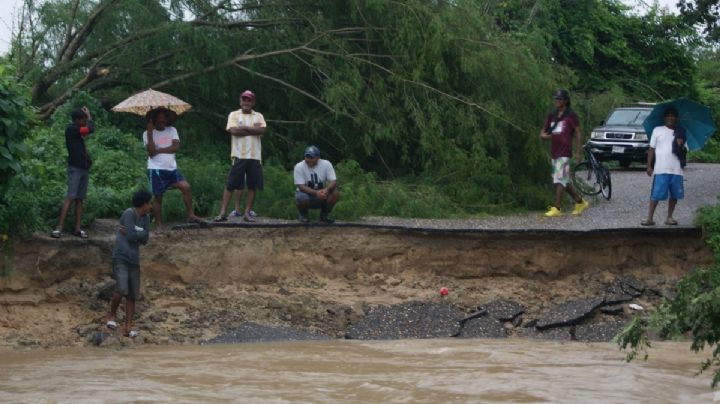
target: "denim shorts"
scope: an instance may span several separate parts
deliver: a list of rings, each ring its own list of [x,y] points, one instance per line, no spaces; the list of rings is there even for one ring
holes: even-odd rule
[[[139,266],[132,265],[122,260],[113,260],[113,277],[116,281],[116,286],[115,291],[122,296],[130,299],[137,300],[139,297],[140,283],[140,271]]]
[[[73,199],[79,199],[83,200],[86,198],[89,176],[89,170],[68,165],[67,169],[68,187],[67,197]]]
[[[684,198],[684,191],[683,176],[672,174],[656,174],[653,178],[653,182],[651,196],[651,200],[656,201],[663,201],[668,199],[668,195],[672,199],[680,200]]]
[[[161,196],[169,189],[179,182],[185,180],[178,170],[148,169],[148,177],[150,184],[151,191],[154,196]]]

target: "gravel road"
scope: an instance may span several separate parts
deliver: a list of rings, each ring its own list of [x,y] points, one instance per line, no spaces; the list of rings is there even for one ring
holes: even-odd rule
[[[590,207],[580,216],[573,216],[568,213],[573,209],[568,197],[565,206],[565,216],[555,218],[546,218],[541,211],[515,215],[497,216],[480,219],[419,219],[388,217],[368,217],[356,222],[337,222],[336,226],[399,227],[414,229],[453,230],[532,230],[589,231],[605,229],[618,229],[641,228],[640,221],[646,217],[647,213],[652,178],[647,176],[644,167],[626,169],[615,169],[611,170],[612,190],[612,198],[608,201],[601,196],[589,197]],[[703,206],[717,203],[720,192],[720,164],[708,164],[692,163],[685,168],[685,199],[679,201],[673,217],[680,223],[676,226],[664,226],[667,209],[667,202],[660,202],[655,214],[656,229],[669,228],[695,228],[693,222],[697,209]],[[228,222],[218,223],[209,222],[208,226],[221,227],[286,227],[305,226],[294,220],[288,220],[259,217],[256,223],[246,223],[236,218],[229,218]],[[181,224],[173,228],[195,228],[200,226],[193,224]],[[554,197],[549,193],[547,197],[548,203]]]
[[[365,222],[374,224],[424,228],[461,229],[521,230],[525,229],[552,230],[572,230],[577,231],[603,229],[618,229],[642,227],[639,222],[646,217],[652,179],[646,175],[644,167],[611,170],[612,198],[608,201],[601,196],[588,199],[591,205],[581,216],[566,215],[558,218],[545,218],[542,211],[518,215],[493,217],[485,219],[446,220],[424,219],[411,219],[380,217],[367,218]],[[679,201],[673,217],[679,222],[679,226],[667,226],[663,224],[667,213],[667,202],[660,202],[655,214],[656,227],[694,227],[693,220],[697,209],[703,206],[717,203],[720,192],[720,164],[701,164],[697,163],[688,165],[685,169],[685,199]],[[565,208],[567,214],[573,206],[567,201]],[[548,195],[548,201],[552,201],[552,195]]]

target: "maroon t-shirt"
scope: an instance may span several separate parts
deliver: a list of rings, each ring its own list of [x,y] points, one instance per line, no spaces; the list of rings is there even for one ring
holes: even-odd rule
[[[579,127],[579,119],[573,110],[566,110],[560,120],[560,121],[551,133],[552,137],[551,154],[553,159],[556,159],[560,157],[571,157],[572,153],[572,139],[576,129]],[[544,130],[549,131],[550,127],[554,124],[556,117],[554,110],[553,112],[549,113],[545,121]]]

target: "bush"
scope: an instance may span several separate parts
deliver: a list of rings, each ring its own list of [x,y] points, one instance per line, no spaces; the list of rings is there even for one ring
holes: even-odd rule
[[[615,338],[622,349],[629,349],[627,359],[631,360],[636,357],[639,351],[643,351],[646,359],[651,345],[647,334],[651,332],[662,338],[680,339],[689,333],[692,338],[691,350],[697,353],[707,347],[712,349],[711,357],[701,363],[700,372],[713,368],[712,388],[716,387],[720,380],[720,205],[704,207],[699,212],[695,223],[702,227],[705,238],[715,255],[715,264],[708,268],[697,268],[678,282],[676,296],[670,300],[664,300],[655,312],[648,316],[637,318]]]
[[[27,151],[23,141],[27,135],[34,118],[33,112],[30,106],[30,102],[25,89],[17,85],[8,67],[0,63],[0,237],[25,226],[27,217],[25,213],[21,211],[24,201],[18,205],[18,195],[14,195],[9,192],[10,183],[17,179],[29,179],[23,173],[21,162],[22,157]]]

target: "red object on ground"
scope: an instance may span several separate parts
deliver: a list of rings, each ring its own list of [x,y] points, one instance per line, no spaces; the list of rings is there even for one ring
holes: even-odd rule
[[[440,288],[440,295],[443,296],[447,296],[449,293],[449,291],[447,287],[444,287]]]

